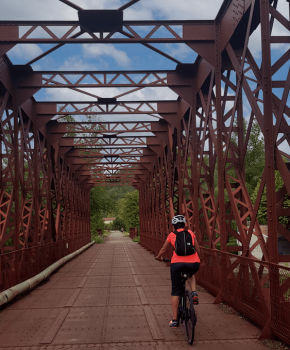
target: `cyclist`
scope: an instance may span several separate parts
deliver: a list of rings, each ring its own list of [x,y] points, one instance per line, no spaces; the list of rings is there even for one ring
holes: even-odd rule
[[[169,324],[170,327],[175,328],[179,327],[178,315],[178,311],[179,301],[183,286],[182,285],[181,272],[186,272],[189,276],[188,281],[191,288],[193,301],[194,304],[198,304],[198,295],[196,291],[196,283],[194,274],[199,270],[200,264],[200,259],[197,252],[191,255],[183,256],[177,255],[174,250],[173,255],[171,262],[171,267],[170,267],[172,286],[172,307],[173,317]],[[184,215],[177,215],[172,218],[172,225],[174,226],[175,232],[171,232],[168,236],[163,246],[156,257],[155,256],[156,260],[162,260],[162,253],[163,255],[171,244],[175,249],[176,238],[178,233],[186,231],[184,229],[186,222]],[[194,233],[190,230],[187,231],[191,234],[192,241],[192,245],[195,245],[195,237]]]

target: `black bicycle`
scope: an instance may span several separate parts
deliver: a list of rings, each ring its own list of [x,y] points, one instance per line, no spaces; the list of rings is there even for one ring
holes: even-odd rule
[[[186,282],[189,276],[185,273],[181,273],[183,288],[182,295],[181,293],[178,314],[178,319],[180,324],[184,324],[182,323],[185,322],[185,326],[188,343],[191,345],[193,344],[195,333],[195,328],[197,320],[196,313],[194,308],[193,303],[191,292],[187,289],[186,288]],[[164,263],[165,262],[169,262],[172,260],[163,258]]]

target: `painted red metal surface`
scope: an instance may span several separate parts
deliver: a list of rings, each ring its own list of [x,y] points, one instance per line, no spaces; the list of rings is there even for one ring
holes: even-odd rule
[[[170,293],[171,289],[170,270],[166,265],[155,260],[151,254],[120,232],[113,232],[107,239],[105,244],[93,246],[62,267],[44,284],[9,305],[1,312],[0,325],[0,349],[20,347],[25,350],[32,347],[36,350],[46,348],[57,350],[63,348],[125,349],[162,350],[188,348],[184,326],[174,330],[167,326],[171,316]],[[224,313],[218,306],[213,304],[214,297],[208,293],[199,290],[200,305],[196,306],[198,318],[195,337],[195,347],[202,349],[230,349],[234,347],[240,350],[250,349],[267,350],[258,340],[261,330],[240,317]],[[100,276],[100,271],[105,272],[106,283],[93,285],[89,281],[94,276]],[[85,274],[88,278],[82,286],[75,284],[67,285],[67,278],[82,279]],[[121,278],[133,281],[131,285],[119,284]]]
[[[277,22],[289,35],[289,21],[278,7],[282,0],[225,0],[215,20],[205,21],[122,21],[121,36],[113,36],[117,30],[112,23],[107,23],[113,30],[108,34],[102,32],[97,36],[83,24],[83,15],[91,17],[93,13],[82,13],[79,21],[0,21],[0,125],[1,129],[0,260],[0,291],[28,278],[58,259],[90,241],[89,190],[95,186],[133,185],[140,193],[140,243],[153,252],[158,252],[171,229],[170,220],[175,213],[185,215],[188,225],[195,232],[202,254],[202,268],[198,277],[200,283],[216,295],[216,302],[227,301],[264,327],[263,337],[274,333],[290,343],[289,326],[290,271],[280,263],[290,261],[290,255],[279,255],[277,237],[283,237],[290,242],[289,228],[279,218],[289,219],[290,213],[285,203],[290,193],[290,175],[285,159],[290,159],[289,102],[290,74],[274,75],[289,63],[289,51],[275,50],[277,45],[288,44],[288,35],[276,35],[272,28]],[[110,43],[139,43],[178,64],[174,71],[71,72],[67,71],[34,72],[30,65],[66,44]],[[265,167],[256,201],[252,203],[246,184],[245,162],[253,121],[257,123],[265,142]],[[25,65],[13,65],[6,54],[11,48],[20,43],[56,44],[51,48]],[[42,88],[64,88],[86,95],[87,102],[66,101],[38,102],[32,96]],[[176,101],[130,101],[130,93],[152,86],[169,88],[179,96]],[[152,45],[157,43],[184,43],[199,55],[193,64],[184,64]],[[61,123],[65,115],[83,116],[92,111],[92,115],[119,115],[118,122]],[[268,239],[263,236],[257,217],[259,207],[264,189],[266,188]],[[87,90],[91,88],[108,88],[126,87],[127,91],[105,99]],[[261,47],[261,60],[250,51],[249,40],[254,31],[261,34],[255,37]],[[92,287],[108,283],[103,275],[87,278]],[[50,27],[64,27],[68,28],[66,35],[52,34]],[[147,35],[137,35],[135,27],[153,27]],[[275,188],[275,175],[280,174],[283,184],[278,192]],[[244,129],[245,105],[249,111],[248,126]],[[143,114],[159,118],[152,122],[143,121]],[[134,123],[121,118],[124,114],[135,116]],[[84,11],[70,1],[62,1],[78,11]],[[47,33],[47,39],[37,34],[40,27]],[[262,259],[253,256],[256,248],[260,248]],[[175,32],[174,24],[182,27],[182,34]],[[270,60],[273,49],[277,58],[275,63]],[[74,73],[80,76],[77,82],[70,78]],[[230,237],[238,243],[234,246],[228,244]],[[19,25],[23,30],[19,38]],[[133,282],[124,278],[130,286]],[[86,84],[88,77],[93,83]],[[108,254],[107,263],[113,256]],[[117,100],[126,96],[126,101]]]

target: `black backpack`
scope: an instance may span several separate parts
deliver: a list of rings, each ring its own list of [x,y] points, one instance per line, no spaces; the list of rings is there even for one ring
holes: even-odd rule
[[[195,247],[192,242],[192,238],[191,234],[187,231],[185,230],[180,232],[176,231],[172,232],[176,235],[175,249],[175,253],[179,256],[187,256],[192,255],[196,253]]]

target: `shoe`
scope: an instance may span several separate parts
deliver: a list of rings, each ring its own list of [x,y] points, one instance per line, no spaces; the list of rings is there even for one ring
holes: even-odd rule
[[[192,294],[193,303],[194,305],[198,305],[199,304],[198,295],[194,290],[191,294]]]
[[[178,328],[179,325],[179,321],[177,320],[171,320],[169,324],[170,327],[173,328]]]

